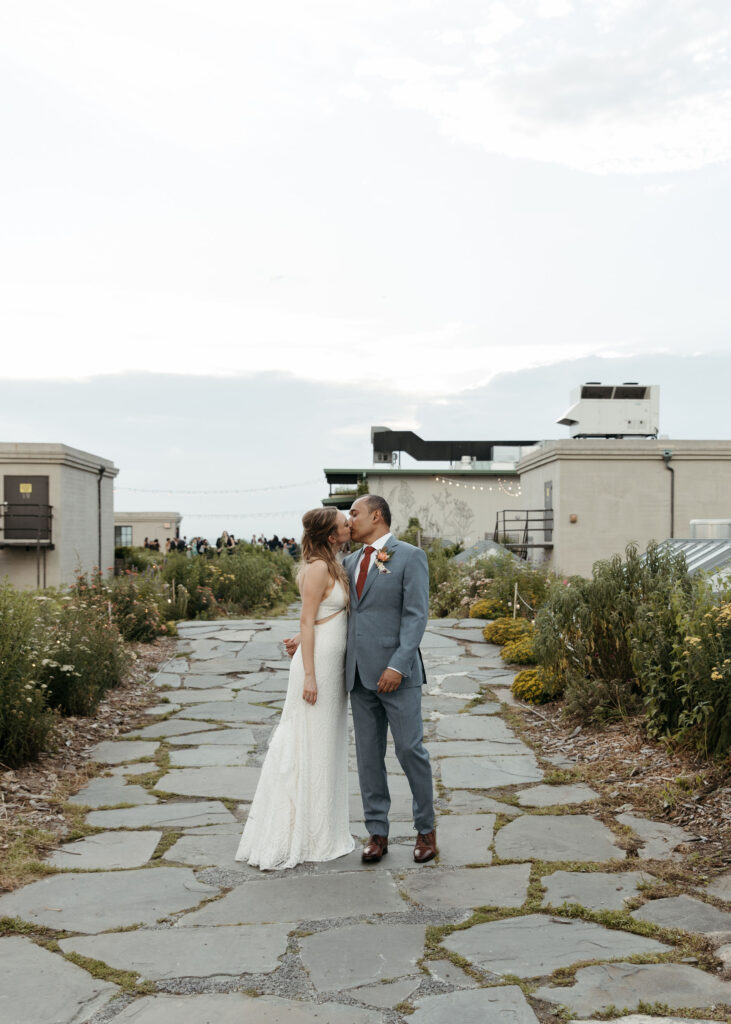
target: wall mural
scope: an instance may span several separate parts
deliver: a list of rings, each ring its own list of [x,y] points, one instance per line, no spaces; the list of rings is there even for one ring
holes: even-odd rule
[[[445,486],[440,490],[430,495],[426,501],[419,503],[413,489],[409,483],[403,480],[385,496],[392,510],[393,532],[397,534],[407,527],[409,518],[418,518],[426,536],[440,537],[451,542],[464,542],[473,527],[475,514],[467,502],[455,497],[454,492]]]

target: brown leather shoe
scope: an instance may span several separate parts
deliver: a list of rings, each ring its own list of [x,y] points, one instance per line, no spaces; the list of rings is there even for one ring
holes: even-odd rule
[[[388,837],[377,835],[371,835],[367,843],[362,851],[362,861],[367,862],[377,862],[381,860],[382,856],[388,854]]]
[[[418,833],[413,855],[414,859],[417,863],[425,863],[431,860],[437,855],[438,851],[436,843],[436,829],[426,833]]]

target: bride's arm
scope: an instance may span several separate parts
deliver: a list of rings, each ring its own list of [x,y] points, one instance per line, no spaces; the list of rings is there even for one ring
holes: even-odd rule
[[[317,686],[314,663],[315,622],[320,605],[330,582],[328,568],[324,561],[316,560],[308,565],[301,581],[302,609],[300,620],[301,647],[305,677],[303,693],[303,699],[313,705],[317,698]]]

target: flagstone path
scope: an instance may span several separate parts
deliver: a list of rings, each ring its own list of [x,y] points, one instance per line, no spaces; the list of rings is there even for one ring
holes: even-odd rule
[[[718,970],[700,970],[674,943],[685,928],[709,938],[728,957],[731,927],[728,877],[686,896],[636,903],[651,875],[643,858],[672,858],[688,834],[628,813],[607,825],[596,817],[596,793],[585,785],[550,784],[555,766],[525,745],[509,724],[511,672],[501,662],[498,649],[483,642],[473,619],[431,622],[422,647],[428,675],[424,696],[425,729],[437,787],[439,859],[421,867],[413,862],[409,788],[389,747],[393,826],[389,853],[379,865],[362,865],[359,850],[334,862],[265,874],[233,860],[267,743],[286,692],[288,664],[281,640],[297,629],[294,619],[183,623],[178,653],[156,677],[161,702],[149,711],[150,724],[89,751],[107,769],[72,799],[88,808],[86,820],[95,832],[54,852],[48,862],[59,871],[0,899],[0,915],[26,922],[26,932],[0,939],[0,1019],[6,1024],[200,1024],[205,1021],[263,1024],[420,1024],[559,1021],[562,1007],[584,1021],[615,1010],[646,1011],[648,1003],[662,1003],[665,1012],[710,1011],[731,1003],[731,985]],[[350,777],[352,833],[364,839],[354,757]],[[639,858],[628,859],[621,840],[631,833],[643,842]],[[640,1015],[621,1018],[628,1024],[677,1018]]]

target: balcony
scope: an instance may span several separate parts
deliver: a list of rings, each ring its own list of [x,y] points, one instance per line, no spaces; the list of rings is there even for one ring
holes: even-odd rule
[[[0,548],[53,549],[52,529],[53,519],[53,507],[49,505],[24,502],[20,503],[5,503],[0,504]]]

